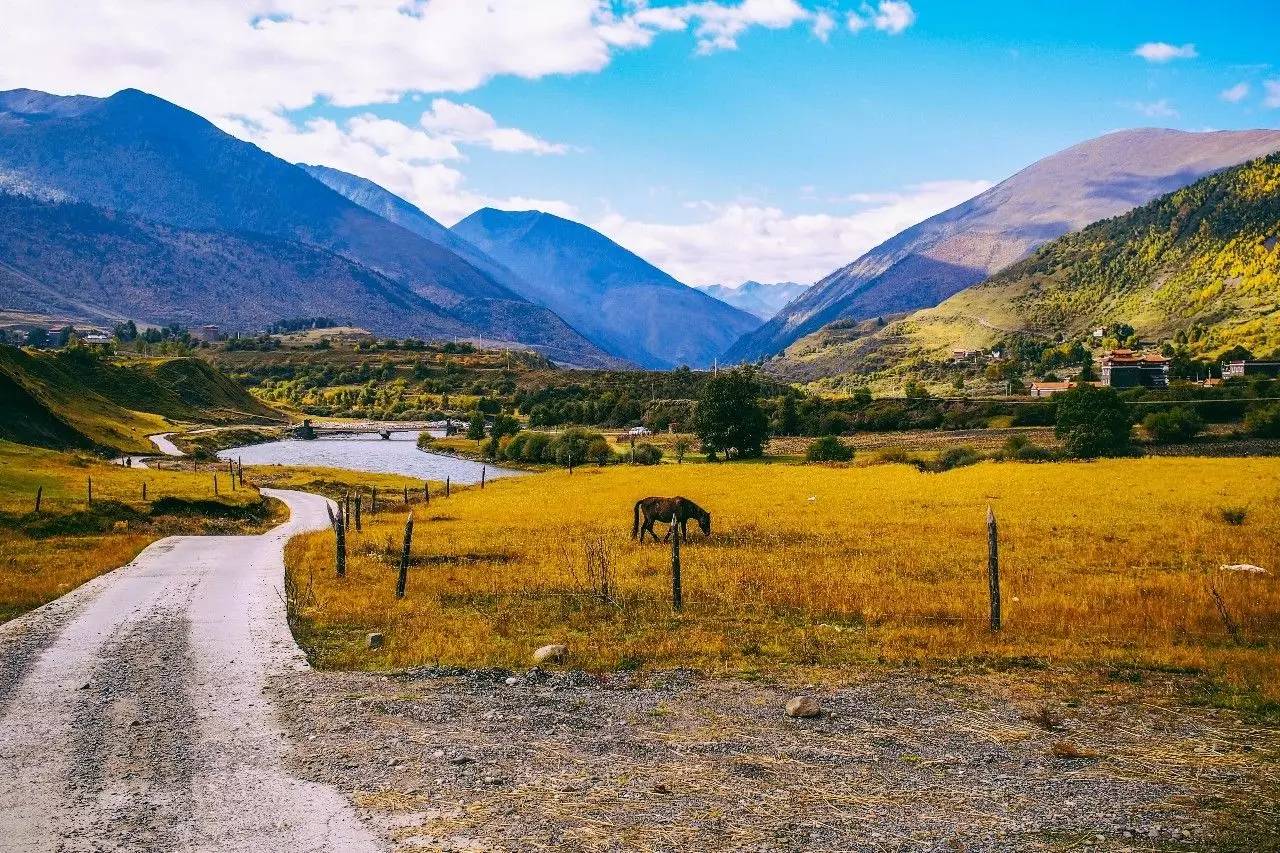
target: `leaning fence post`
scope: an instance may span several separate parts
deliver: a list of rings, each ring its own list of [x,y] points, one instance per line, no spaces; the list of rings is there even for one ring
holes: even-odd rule
[[[228,473],[233,491],[237,488],[234,462],[228,458]]]
[[[680,547],[680,538],[677,518],[673,515],[670,532],[672,544],[671,558],[672,576],[672,599],[673,609],[678,612],[682,610],[682,593]]]
[[[141,488],[142,500],[145,501],[147,500],[147,483],[144,481]]]
[[[34,512],[39,513],[41,508],[42,496],[42,486],[38,486],[36,495],[35,500]]]
[[[412,539],[413,525],[413,515],[411,510],[406,520],[403,543],[396,589],[396,599],[402,599],[405,595]]]
[[[326,510],[335,534],[335,552],[336,574],[340,578],[345,576],[345,540],[342,505],[338,504],[337,516],[334,513],[333,506],[326,500]]]
[[[354,499],[355,523],[355,527],[358,532],[362,531],[362,516],[361,509],[362,499],[358,492]]]
[[[987,516],[988,546],[988,572],[990,607],[990,628],[994,631],[1000,630],[1002,624],[1000,583],[999,574],[998,529],[995,514],[989,505]]]

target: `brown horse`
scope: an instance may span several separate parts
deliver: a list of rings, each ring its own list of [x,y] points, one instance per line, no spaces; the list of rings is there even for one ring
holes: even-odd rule
[[[695,519],[705,536],[711,535],[711,515],[693,502],[683,497],[647,497],[636,502],[634,507],[632,536],[643,542],[646,531],[656,542],[658,539],[653,530],[654,523],[660,521],[671,525],[663,541],[668,541],[678,525],[682,541],[688,541],[687,530],[687,520]],[[644,520],[642,526],[641,517],[642,512]]]

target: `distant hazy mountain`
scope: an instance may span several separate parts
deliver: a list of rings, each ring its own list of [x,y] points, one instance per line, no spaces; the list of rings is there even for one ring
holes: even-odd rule
[[[769,320],[774,316],[788,303],[813,286],[794,282],[766,283],[749,281],[739,286],[715,285],[696,286],[697,288],[723,302],[752,314],[762,320]]]
[[[48,199],[71,199],[184,229],[252,233],[317,247],[339,255],[386,279],[407,306],[411,295],[425,300],[464,335],[510,338],[547,347],[549,355],[577,363],[599,361],[602,353],[544,308],[532,304],[445,247],[392,222],[339,195],[301,169],[221,131],[197,115],[146,93],[127,89],[108,98],[62,97],[24,90],[0,93],[0,185]],[[374,313],[360,318],[374,332],[412,326],[427,335],[443,327],[428,313],[420,321]],[[271,280],[260,281],[263,299],[270,297]],[[323,289],[325,281],[316,277],[310,286]]]
[[[517,274],[522,285],[521,295],[553,310],[604,350],[648,367],[707,366],[734,340],[760,323],[755,317],[685,285],[587,226],[539,211],[511,212],[483,209],[454,226],[454,232]]]
[[[1043,243],[1104,218],[1113,217],[1218,170],[1280,149],[1280,130],[1198,133],[1140,128],[1111,134],[1076,145],[1038,162],[969,201],[907,229],[821,281],[759,329],[743,337],[726,354],[726,360],[750,360],[780,352],[796,340],[836,320],[869,318],[931,306],[1021,259]]]

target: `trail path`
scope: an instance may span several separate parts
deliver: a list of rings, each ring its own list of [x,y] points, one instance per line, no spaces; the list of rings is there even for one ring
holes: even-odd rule
[[[296,778],[283,767],[289,747],[266,687],[271,678],[308,667],[290,634],[281,597],[284,543],[295,533],[326,527],[325,499],[304,493],[263,489],[263,493],[287,502],[292,519],[264,535],[248,537],[171,537],[152,544],[129,565],[94,580],[58,600],[0,628],[0,847],[7,851],[365,851],[381,849],[336,789]]]
[[[168,438],[174,434],[170,432],[169,433],[157,434],[148,436],[149,440],[164,454],[170,456],[182,456],[186,455]]]

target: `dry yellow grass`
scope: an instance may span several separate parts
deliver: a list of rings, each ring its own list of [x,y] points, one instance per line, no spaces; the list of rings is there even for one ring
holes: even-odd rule
[[[348,669],[435,663],[520,666],[542,643],[567,642],[575,665],[591,668],[692,665],[719,671],[775,670],[788,665],[838,667],[861,664],[1036,658],[1051,662],[1196,668],[1241,689],[1279,699],[1280,587],[1275,576],[1220,571],[1223,564],[1252,563],[1276,570],[1280,459],[1215,460],[1162,458],[1044,465],[986,463],[937,475],[902,466],[851,467],[704,465],[587,469],[506,480],[419,509],[408,597],[397,602],[392,595],[404,511],[386,512],[352,537],[347,578],[334,578],[332,535],[313,534],[291,542],[286,559],[295,584],[312,595],[295,611],[302,638],[321,664]],[[684,614],[670,611],[669,548],[629,540],[633,501],[650,494],[684,494],[714,513],[714,537],[692,535],[684,554]],[[1005,629],[994,636],[987,628],[985,511],[993,505],[1001,524]],[[613,580],[609,596],[601,596],[590,554],[603,554]],[[1244,503],[1250,507],[1244,525],[1227,524],[1219,509]],[[384,631],[387,645],[376,653],[363,649],[364,631]],[[1228,630],[1210,590],[1217,588],[1232,623]]]
[[[152,501],[162,498],[213,499],[212,473],[124,468],[93,457],[33,448],[0,441],[0,622],[64,594],[97,575],[127,563],[148,543],[171,533],[237,532],[260,529],[264,526],[232,521],[212,522],[196,518],[177,518],[120,520],[102,533],[59,533],[34,537],[23,531],[23,516],[33,511],[37,488],[42,488],[41,517],[48,520],[86,510],[87,480],[92,477],[95,506],[101,508],[114,500],[142,513],[147,512]],[[220,474],[221,501],[240,504],[258,503],[259,494],[248,487],[231,492],[228,475]],[[71,520],[66,526],[71,529],[85,526],[85,521]],[[148,502],[141,500],[142,483],[147,483]]]

